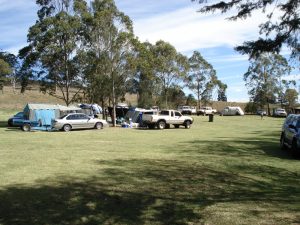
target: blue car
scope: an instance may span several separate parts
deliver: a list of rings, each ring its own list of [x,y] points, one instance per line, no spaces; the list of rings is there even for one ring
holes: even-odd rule
[[[19,112],[12,117],[8,119],[8,126],[11,127],[18,127],[22,126],[24,119],[24,114],[23,112]]]

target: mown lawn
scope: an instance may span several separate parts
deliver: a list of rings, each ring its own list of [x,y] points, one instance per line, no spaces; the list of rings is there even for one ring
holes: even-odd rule
[[[169,225],[178,224],[237,225],[247,224],[252,225],[283,225],[300,224],[300,161],[291,157],[287,152],[283,152],[278,148],[280,129],[283,119],[277,118],[261,118],[256,116],[226,117],[215,116],[213,124],[208,122],[208,117],[196,117],[192,129],[146,130],[115,128],[109,128],[99,131],[95,130],[75,131],[67,133],[61,132],[23,132],[18,129],[9,129],[5,127],[7,118],[14,112],[0,110],[0,225],[23,225],[132,224],[160,224]]]

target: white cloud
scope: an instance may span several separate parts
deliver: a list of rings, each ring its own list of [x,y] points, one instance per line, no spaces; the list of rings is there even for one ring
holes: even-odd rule
[[[258,26],[261,22],[261,14],[254,15],[252,19],[250,20],[230,21],[226,20],[224,15],[204,15],[196,12],[195,7],[188,7],[171,12],[169,12],[143,19],[134,20],[134,27],[136,35],[143,41],[147,40],[153,43],[161,39],[169,42],[177,48],[181,52],[187,52],[198,49],[203,49],[224,46],[233,47],[242,43],[246,40],[250,40],[256,38],[258,35]]]
[[[207,60],[208,61],[212,63],[225,62],[225,63],[232,62],[248,62],[248,56],[244,55],[240,55],[237,54],[233,55],[228,55],[218,56],[208,57]]]

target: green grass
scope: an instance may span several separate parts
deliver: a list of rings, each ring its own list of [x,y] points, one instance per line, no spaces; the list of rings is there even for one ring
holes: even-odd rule
[[[4,124],[13,111],[0,111],[0,202],[0,225],[26,224],[35,225],[45,224],[49,225],[106,224],[163,224],[167,225],[178,224],[232,225],[250,224],[255,225],[300,224],[300,162],[279,149],[279,140],[280,130],[283,119],[277,118],[261,118],[255,116],[233,117],[223,117],[215,116],[213,124],[208,122],[208,117],[195,117],[195,122],[191,129],[146,130],[113,128],[68,132],[23,132],[18,129],[7,129]]]

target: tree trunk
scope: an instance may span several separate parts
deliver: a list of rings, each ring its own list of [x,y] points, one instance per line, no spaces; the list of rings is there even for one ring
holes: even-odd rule
[[[114,79],[113,77],[112,86],[113,84],[112,89],[112,95],[113,111],[113,117],[112,119],[113,127],[116,127],[116,106],[115,91],[115,84]]]

